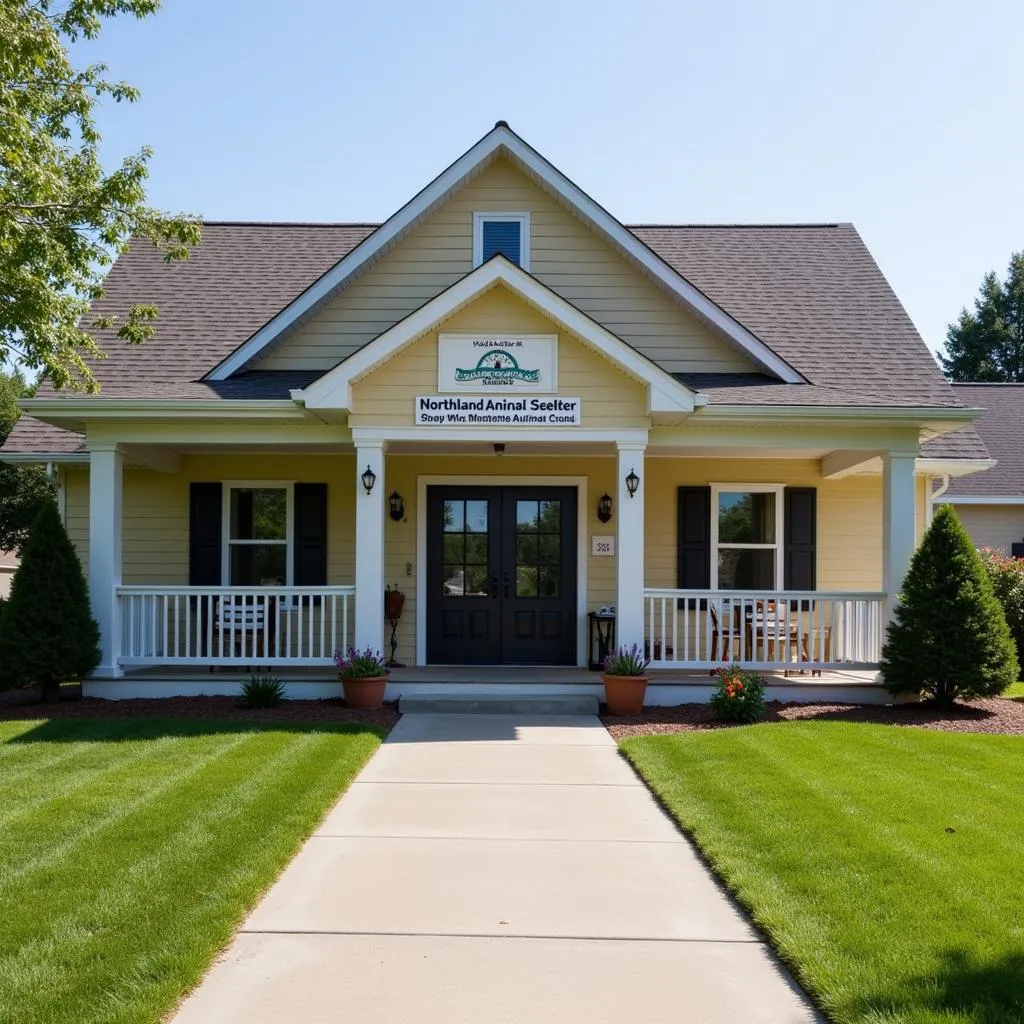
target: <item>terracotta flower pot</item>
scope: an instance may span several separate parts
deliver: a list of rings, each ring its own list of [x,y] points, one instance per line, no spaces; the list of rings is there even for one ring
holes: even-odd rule
[[[341,678],[345,702],[350,708],[378,708],[382,706],[388,676],[380,676],[358,679]]]
[[[605,698],[609,714],[618,715],[629,715],[638,714],[643,708],[648,680],[648,676],[632,676],[614,675],[606,673],[602,676],[605,690]]]

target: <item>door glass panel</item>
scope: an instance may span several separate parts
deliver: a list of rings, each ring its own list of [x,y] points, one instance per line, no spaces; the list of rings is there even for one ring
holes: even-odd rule
[[[516,516],[517,532],[532,531],[536,531],[539,512],[539,501],[519,500],[517,503],[517,512]]]
[[[517,565],[526,564],[537,564],[538,558],[538,537],[534,534],[519,534],[516,538],[516,561]]]
[[[464,571],[462,565],[455,565],[447,564],[443,566],[442,579],[442,588],[443,596],[462,597],[464,590]]]
[[[561,539],[560,535],[551,534],[553,535],[542,535],[538,537],[539,546],[538,561],[541,565],[556,566],[560,564],[561,544]]]
[[[443,520],[444,532],[462,533],[464,528],[465,501],[452,501],[445,501],[443,504]]]
[[[482,597],[487,597],[487,583],[488,571],[486,566],[467,566],[465,572],[465,596]]]
[[[538,570],[536,566],[517,566],[516,573],[516,597],[538,597]]]
[[[488,564],[488,535],[474,533],[465,535],[465,561],[470,564],[484,565]]]
[[[467,533],[486,533],[488,529],[488,502],[484,500],[465,501],[465,528]]]
[[[541,501],[539,505],[538,528],[541,533],[561,533],[561,501],[555,500],[553,501]]]
[[[461,533],[444,534],[443,541],[443,561],[446,563],[460,563],[464,561],[464,553],[465,535]]]
[[[561,573],[559,567],[547,566],[540,566],[538,573],[538,580],[539,596],[552,598],[559,597],[561,593]]]

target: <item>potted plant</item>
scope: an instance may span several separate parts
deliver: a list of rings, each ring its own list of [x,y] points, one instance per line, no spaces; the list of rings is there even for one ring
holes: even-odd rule
[[[650,662],[638,645],[634,644],[629,649],[620,647],[605,658],[602,675],[605,692],[605,699],[609,714],[616,715],[638,714],[643,707],[648,679],[646,672]]]
[[[335,651],[333,656],[342,685],[345,700],[348,707],[365,708],[378,708],[382,706],[389,670],[384,660],[382,652],[376,652],[369,648],[364,651],[358,651],[350,647],[347,652]]]

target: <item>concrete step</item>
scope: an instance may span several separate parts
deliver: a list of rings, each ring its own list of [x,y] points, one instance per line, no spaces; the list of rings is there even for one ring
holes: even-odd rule
[[[466,693],[457,695],[427,694],[399,697],[399,711],[403,714],[514,714],[519,715],[542,714],[567,715],[574,714],[597,715],[599,702],[597,696],[581,695],[519,696],[481,693]]]

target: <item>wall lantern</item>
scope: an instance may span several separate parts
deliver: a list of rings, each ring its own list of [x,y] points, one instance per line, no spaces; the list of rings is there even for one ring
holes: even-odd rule
[[[625,481],[630,499],[634,497],[640,483],[640,478],[635,474],[635,469],[631,469],[631,473],[627,476]]]
[[[598,504],[597,517],[601,523],[605,523],[609,522],[612,516],[612,499],[606,491],[600,498]]]
[[[400,494],[396,489],[389,497],[390,515],[393,521],[398,521],[402,520],[405,514],[404,500]]]
[[[365,490],[368,495],[372,492],[376,479],[376,475],[368,464],[366,469],[361,476],[361,480]]]

